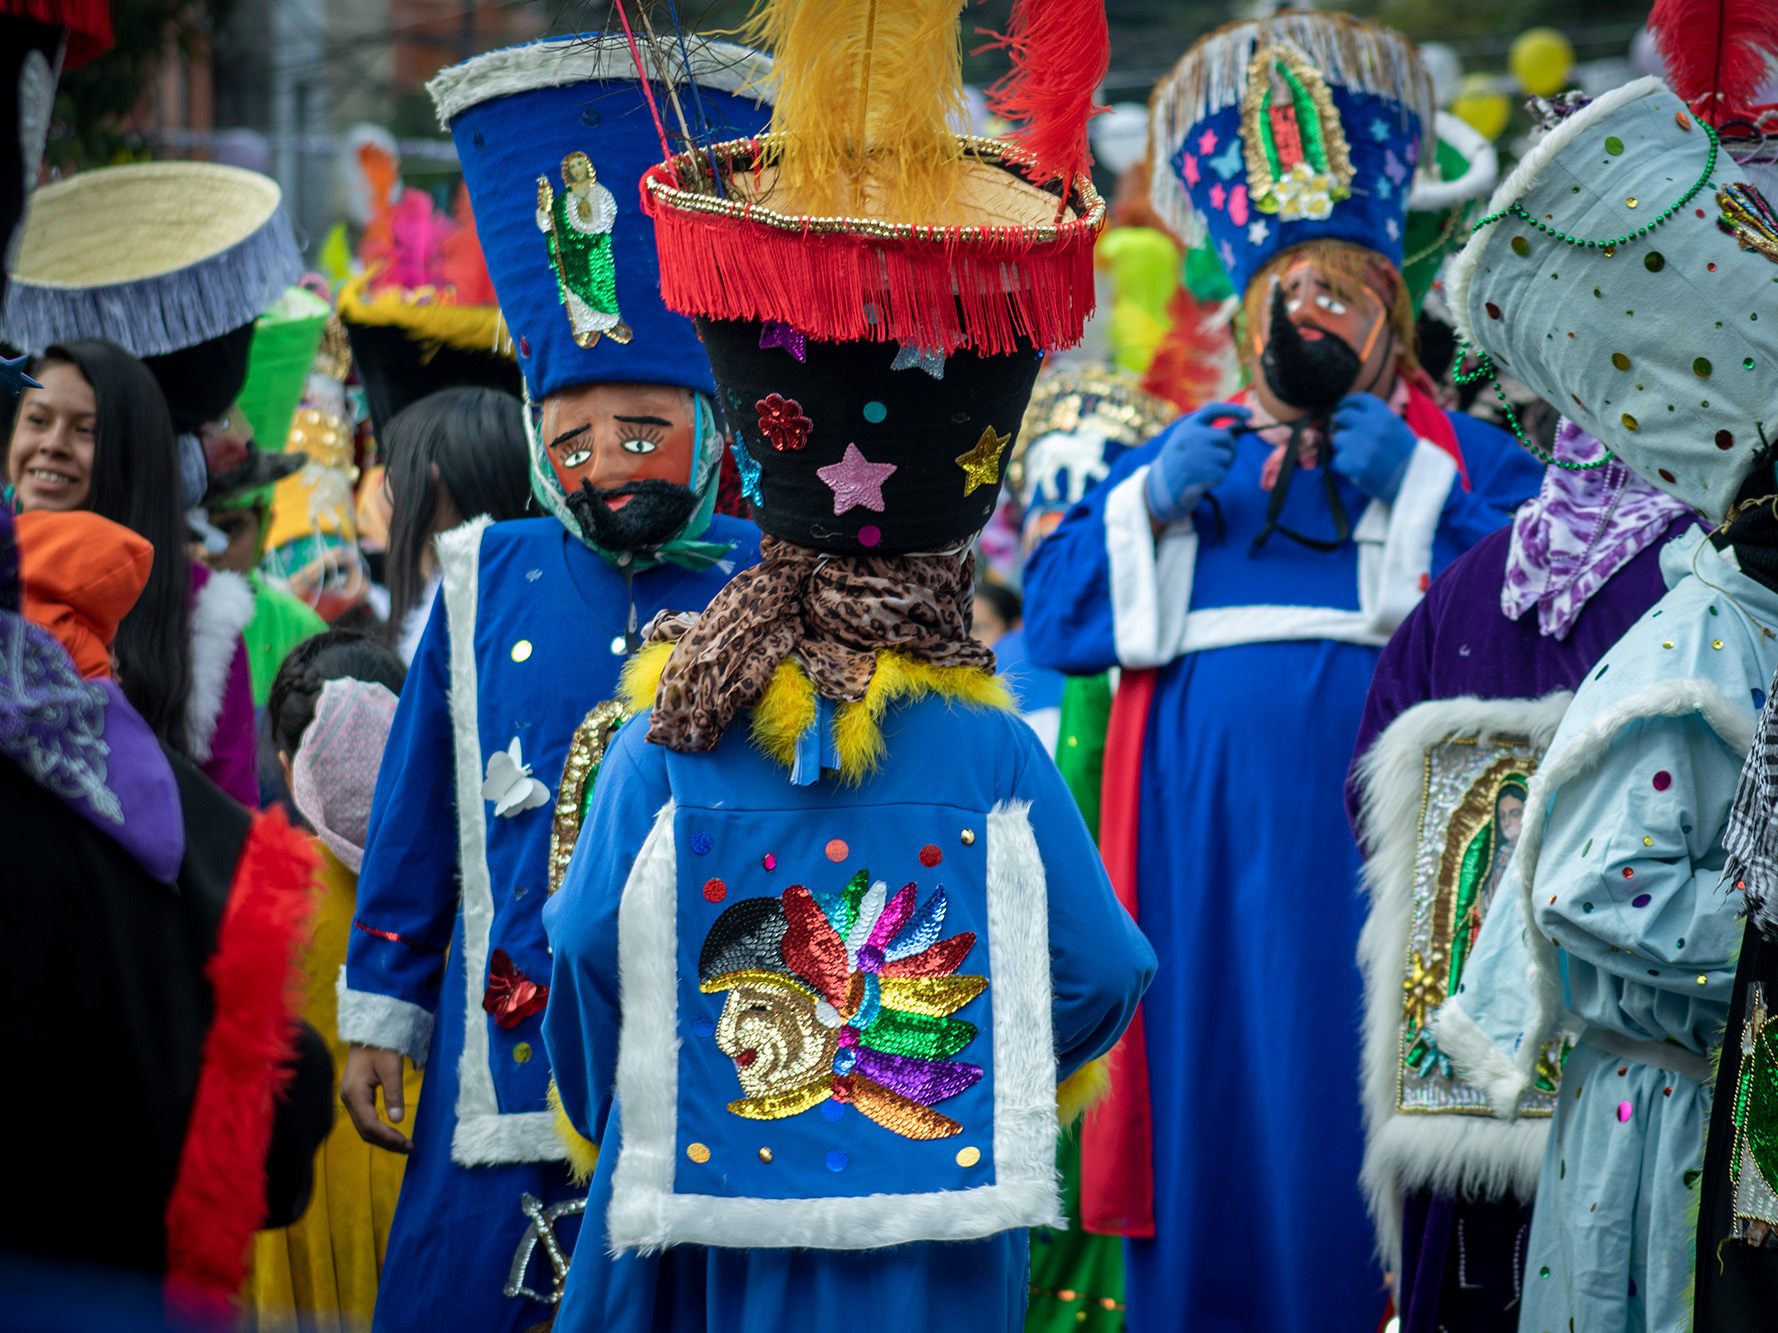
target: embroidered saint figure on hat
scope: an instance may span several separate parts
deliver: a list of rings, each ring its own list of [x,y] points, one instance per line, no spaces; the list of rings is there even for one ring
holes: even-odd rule
[[[560,164],[564,190],[556,195],[546,178],[538,177],[536,224],[545,237],[562,304],[566,307],[577,345],[592,348],[603,334],[624,345],[634,336],[619,312],[611,232],[616,218],[616,202],[610,191],[600,184],[587,154],[578,151],[569,153]]]
[[[853,1104],[865,1117],[905,1138],[925,1140],[957,1135],[963,1125],[933,1107],[979,1082],[983,1068],[949,1059],[975,1040],[977,1025],[951,1016],[987,990],[988,978],[956,974],[977,940],[971,931],[940,939],[948,901],[941,885],[921,903],[913,882],[893,894],[861,869],[839,893],[819,893],[796,884],[780,896],[744,899],[719,915],[702,947],[698,972],[703,993],[729,992],[713,1035],[720,1050],[732,1059],[744,1096],[727,1104],[732,1114],[758,1120],[787,1118],[828,1101]]]
[[[1277,214],[1282,221],[1328,218],[1335,202],[1349,197],[1353,171],[1341,122],[1321,74],[1294,48],[1282,44],[1258,50],[1249,68],[1247,87],[1242,99],[1241,135],[1251,204],[1261,212]]]

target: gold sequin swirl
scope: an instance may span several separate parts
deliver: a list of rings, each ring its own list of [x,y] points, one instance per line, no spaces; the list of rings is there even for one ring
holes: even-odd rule
[[[616,731],[631,714],[620,700],[607,700],[591,709],[574,732],[565,762],[552,824],[548,865],[548,888],[551,895],[559,889],[571,858],[580,830],[589,786]]]

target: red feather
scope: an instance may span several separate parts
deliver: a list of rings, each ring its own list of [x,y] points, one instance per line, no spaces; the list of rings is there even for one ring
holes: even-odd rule
[[[1184,414],[1213,399],[1222,386],[1230,339],[1226,324],[1211,324],[1218,303],[1199,301],[1182,282],[1169,300],[1167,311],[1169,325],[1141,381],[1141,388],[1173,403]]]
[[[1753,100],[1778,69],[1778,5],[1769,0],[1657,0],[1647,22],[1665,65],[1668,85],[1704,120],[1719,126],[1733,119],[1757,120],[1762,108]]]
[[[997,115],[1019,126],[1010,137],[1034,159],[1030,177],[1040,182],[1059,178],[1068,181],[1089,169],[1092,161],[1086,128],[1091,117],[1108,109],[1094,105],[1094,98],[1109,66],[1110,48],[1104,0],[1015,0],[1008,32],[987,44],[1008,50],[1013,69],[987,91],[988,106]]]
[[[497,300],[482,251],[467,188],[460,184],[454,200],[454,217],[458,227],[441,241],[437,269],[441,284],[454,288],[456,302],[461,305],[495,305]]]

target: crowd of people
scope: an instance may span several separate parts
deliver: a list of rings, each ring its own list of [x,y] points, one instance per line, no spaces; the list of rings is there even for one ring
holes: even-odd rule
[[[1154,88],[1142,153],[1092,166],[1092,105],[1109,57],[1102,4],[1017,5],[985,135],[966,136],[957,0],[887,7],[767,0],[732,42],[630,24],[474,56],[427,85],[463,170],[459,200],[443,210],[373,141],[357,150],[370,207],[349,272],[310,272],[270,179],[205,161],[117,165],[37,184],[56,71],[109,40],[102,3],[0,12],[21,170],[1,170],[0,368],[12,400],[0,520],[0,821],[12,854],[5,973],[64,1048],[42,1096],[8,1098],[0,1327],[765,1331],[884,1318],[910,1329],[1680,1331],[1760,1327],[1778,1279],[1778,691],[1778,427],[1765,428],[1778,356],[1778,159],[1768,146],[1778,37],[1662,0],[1649,20],[1668,75],[1540,99],[1509,172],[1488,139],[1443,109],[1415,44],[1374,20],[1288,10],[1205,34]]]

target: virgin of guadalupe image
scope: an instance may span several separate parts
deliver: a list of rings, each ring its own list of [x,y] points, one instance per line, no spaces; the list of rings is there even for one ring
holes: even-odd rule
[[[577,151],[565,156],[560,167],[565,191],[556,195],[545,176],[537,179],[536,225],[545,236],[561,302],[567,310],[576,343],[583,348],[593,348],[602,335],[624,345],[634,336],[619,312],[611,232],[617,215],[612,193],[599,183],[587,154]]]
[[[1413,1032],[1402,1064],[1424,1077],[1435,1071],[1452,1078],[1449,1061],[1424,1028],[1425,1014],[1459,990],[1462,972],[1522,834],[1528,775],[1514,766],[1524,761],[1508,758],[1489,766],[1472,784],[1448,822],[1434,889],[1429,957],[1413,960],[1407,981],[1411,999],[1408,1021]]]
[[[745,899],[718,916],[701,947],[699,987],[705,994],[728,992],[713,1034],[718,1048],[732,1060],[743,1096],[727,1104],[730,1113],[755,1120],[784,1119],[831,1100],[848,1104],[882,1127],[909,1139],[938,1139],[962,1133],[962,1124],[934,1108],[982,1079],[982,1067],[949,1059],[975,1040],[977,1026],[950,1016],[988,989],[988,978],[955,973],[976,942],[973,931],[941,938],[947,903],[942,885],[920,903],[913,883],[891,896],[882,880],[871,885],[868,871],[859,871],[844,890],[825,894],[794,885],[780,896]]]

